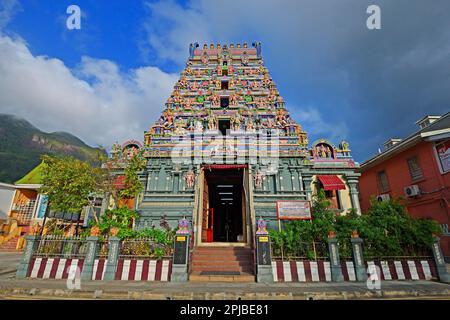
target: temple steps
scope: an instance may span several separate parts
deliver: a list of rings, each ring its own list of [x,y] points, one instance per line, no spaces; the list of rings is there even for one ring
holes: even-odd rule
[[[247,247],[196,247],[193,252],[190,267],[190,281],[207,282],[255,282],[253,251]]]
[[[18,240],[18,237],[15,237],[0,245],[0,252],[16,252],[21,251],[16,249]]]

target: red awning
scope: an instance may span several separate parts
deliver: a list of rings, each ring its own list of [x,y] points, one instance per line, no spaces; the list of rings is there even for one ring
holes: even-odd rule
[[[336,175],[317,175],[318,178],[322,184],[324,190],[341,190],[346,189],[344,182]]]

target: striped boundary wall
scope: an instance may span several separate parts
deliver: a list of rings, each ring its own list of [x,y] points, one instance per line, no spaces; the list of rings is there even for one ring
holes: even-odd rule
[[[28,271],[27,277],[32,278],[55,279],[67,279],[69,274],[69,269],[78,267],[81,273],[83,267],[84,259],[56,258],[49,258],[33,257],[30,265]]]
[[[331,281],[331,273],[330,262],[326,261],[272,261],[272,268],[273,272],[274,282],[308,282]]]
[[[437,278],[437,272],[436,268],[435,263],[432,259],[415,259],[411,260],[401,259],[403,260],[377,261],[367,261],[365,266],[375,265],[380,268],[380,274],[381,280],[429,280]]]
[[[170,281],[172,268],[172,260],[155,260],[119,259],[114,280],[147,281]],[[84,259],[47,258],[33,257],[28,272],[27,277],[31,278],[54,279],[68,279],[70,267],[75,268],[78,266],[81,274],[83,267]],[[92,280],[103,280],[106,269],[107,259],[95,259],[93,269]]]
[[[115,280],[143,281],[163,281],[163,282],[171,280],[172,266],[172,260],[148,260],[126,259],[119,259],[117,267],[115,276]]]
[[[331,269],[329,261],[272,261],[272,266],[274,282],[328,282],[332,281],[331,276]],[[429,280],[437,278],[436,268],[433,259],[428,259],[424,260],[409,260],[387,261],[370,261],[366,262],[366,267],[373,265],[380,267],[380,273],[381,280]],[[355,269],[352,261],[342,261],[341,265],[344,281],[356,281]]]

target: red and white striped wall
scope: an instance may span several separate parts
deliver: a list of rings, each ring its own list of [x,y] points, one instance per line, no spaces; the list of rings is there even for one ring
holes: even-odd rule
[[[95,259],[94,262],[92,278],[92,280],[103,280],[104,278],[105,273],[106,269],[107,259]]]
[[[274,281],[277,282],[308,282],[331,281],[331,272],[330,263],[326,261],[272,261],[272,266]]]
[[[326,261],[272,261],[273,278],[275,282],[320,282],[331,281],[331,273],[330,262]],[[380,274],[381,280],[429,280],[437,277],[435,265],[431,258],[426,260],[409,260],[387,261],[367,261],[365,266],[376,265],[380,268]],[[356,281],[355,269],[352,261],[342,261],[341,264],[344,281]]]
[[[46,258],[34,257],[31,261],[28,271],[28,277],[33,278],[56,279],[67,279],[71,269],[74,270],[78,267],[81,273],[83,267],[84,259],[80,259],[50,258]]]
[[[151,260],[123,259],[119,259],[116,272],[115,278],[116,280],[147,281],[170,281],[171,277],[172,267],[172,260]]]
[[[381,280],[430,280],[437,277],[436,269],[434,261],[431,259],[421,260],[415,259],[413,260],[407,260],[385,261],[367,261],[365,266],[375,265],[380,268],[380,274]]]

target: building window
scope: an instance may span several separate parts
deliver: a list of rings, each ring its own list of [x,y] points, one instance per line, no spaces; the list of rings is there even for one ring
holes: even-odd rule
[[[446,236],[450,236],[450,234],[448,224],[441,224],[442,232],[442,234]]]
[[[221,108],[227,108],[229,105],[229,98],[227,97],[221,97],[220,100],[220,104]]]
[[[389,184],[386,172],[384,171],[385,170],[378,172],[378,184],[380,193],[388,192],[389,190]]]
[[[413,157],[408,159],[407,160],[408,166],[411,178],[414,181],[423,178],[423,173],[418,161],[417,157]]]
[[[333,209],[338,209],[338,210],[342,209],[339,193],[339,191],[337,190],[324,190],[325,196],[328,201],[330,201],[330,207]]]
[[[221,89],[224,90],[228,90],[228,81],[222,81],[221,84]]]

